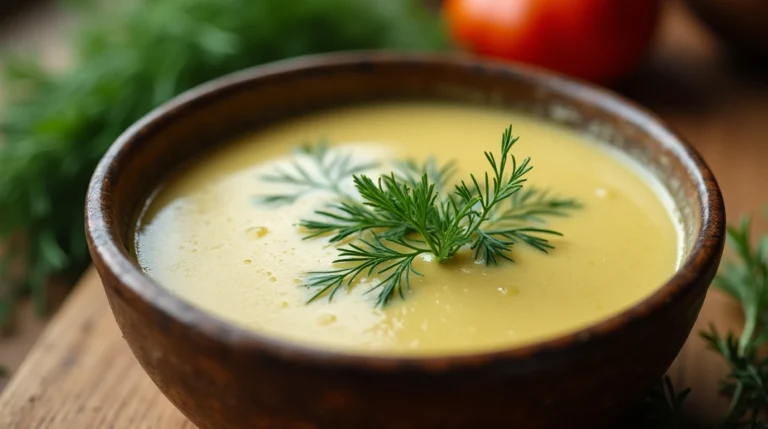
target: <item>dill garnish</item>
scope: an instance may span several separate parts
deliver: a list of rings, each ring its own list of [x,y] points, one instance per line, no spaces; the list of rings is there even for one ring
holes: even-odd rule
[[[322,191],[330,192],[340,198],[345,199],[353,198],[341,189],[340,182],[352,176],[377,167],[379,163],[357,163],[353,161],[351,154],[340,154],[329,150],[327,142],[322,140],[316,144],[305,144],[299,147],[295,152],[296,157],[306,159],[310,164],[313,171],[307,171],[298,158],[293,161],[289,170],[278,169],[274,172],[260,176],[261,180],[270,183],[279,183],[291,185],[296,189],[292,193],[268,195],[258,197],[259,201],[266,204],[291,204],[301,197],[311,192]]]
[[[551,195],[550,190],[541,190],[534,187],[528,187],[510,197],[510,206],[502,211],[493,219],[495,222],[504,221],[529,221],[539,223],[545,222],[544,216],[564,216],[568,215],[569,211],[580,206],[578,202],[574,199],[561,198]]]
[[[293,202],[309,189],[331,191],[339,199],[325,208],[317,210],[313,219],[301,220],[307,239],[322,236],[340,245],[335,269],[308,273],[304,285],[313,291],[310,302],[325,296],[332,299],[341,287],[348,289],[363,278],[375,277],[375,282],[367,293],[377,292],[377,304],[383,307],[395,297],[404,298],[411,285],[411,275],[422,276],[414,267],[414,262],[420,255],[430,255],[438,263],[450,260],[462,249],[469,248],[475,260],[486,265],[494,265],[503,260],[511,261],[512,246],[519,243],[526,244],[545,253],[554,248],[548,237],[562,235],[557,231],[539,227],[546,217],[566,215],[580,205],[575,200],[553,197],[549,192],[532,188],[523,189],[527,174],[532,168],[529,157],[519,162],[510,150],[518,140],[509,126],[503,133],[498,154],[484,152],[490,169],[478,178],[474,174],[450,188],[450,184],[458,169],[453,161],[440,167],[433,157],[421,164],[411,160],[394,164],[394,171],[375,180],[358,171],[374,167],[366,163],[355,169],[348,155],[334,155],[339,162],[323,161],[330,156],[327,146],[307,152],[318,165],[326,166],[324,174],[335,181],[331,187],[329,181],[311,177],[296,164],[294,173],[280,171],[266,177],[268,181],[298,185],[296,192],[262,197],[265,202]],[[338,182],[345,176],[352,179],[358,195],[348,195],[338,190]]]
[[[373,271],[385,276],[377,284],[367,291],[367,293],[379,290],[377,305],[384,305],[396,295],[404,299],[404,287],[410,290],[410,274],[422,275],[412,267],[414,259],[428,250],[412,245],[412,242],[401,238],[395,238],[383,240],[374,234],[370,240],[361,238],[358,244],[353,243],[340,249],[339,258],[333,263],[346,264],[351,264],[351,267],[328,271],[312,272],[305,284],[308,288],[316,290],[309,301],[313,301],[326,294],[331,300],[341,286],[349,287],[355,279],[362,275],[370,275]]]
[[[440,192],[447,187],[457,171],[456,161],[451,161],[440,167],[434,157],[430,157],[420,165],[415,160],[397,161],[394,162],[395,173],[399,181],[409,183],[411,187],[415,187],[423,174],[427,174],[430,179],[435,183],[435,189]]]

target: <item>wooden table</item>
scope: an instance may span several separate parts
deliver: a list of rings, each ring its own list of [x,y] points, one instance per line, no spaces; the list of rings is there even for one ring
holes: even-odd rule
[[[63,307],[56,315],[0,398],[0,429],[100,429],[104,428],[123,429],[195,429],[161,394],[140,367],[124,341],[110,311],[96,271],[88,271]]]
[[[110,312],[97,277],[91,270],[52,321],[0,398],[0,429],[40,428],[189,429],[194,428],[160,393],[140,368],[124,342]],[[741,213],[758,213],[768,201],[768,180],[762,175],[768,156],[768,74],[756,75],[730,67],[710,37],[678,4],[672,3],[665,17],[657,48],[647,68],[621,90],[661,113],[699,149],[716,173],[724,192],[729,216],[732,221]],[[702,419],[712,419],[722,411],[723,403],[716,395],[717,382],[726,368],[717,356],[704,350],[697,333],[713,321],[722,329],[738,328],[741,322],[737,307],[717,291],[711,291],[694,332],[670,372],[677,386],[693,386],[694,391],[688,404],[691,411]],[[759,226],[765,232],[766,223],[760,221]]]

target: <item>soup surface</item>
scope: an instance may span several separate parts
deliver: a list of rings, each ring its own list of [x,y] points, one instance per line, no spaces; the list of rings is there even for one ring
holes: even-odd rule
[[[638,302],[656,290],[675,271],[681,258],[680,233],[667,196],[639,167],[612,150],[568,130],[508,111],[430,103],[396,103],[358,106],[322,112],[271,126],[217,149],[175,173],[150,201],[138,222],[134,243],[139,265],[161,285],[200,308],[255,331],[299,343],[354,353],[397,355],[461,354],[492,350],[546,339],[598,322]],[[334,152],[353,154],[356,160],[380,160],[384,166],[367,174],[392,171],[389,160],[410,158],[422,161],[433,155],[440,163],[457,159],[460,179],[489,170],[482,151],[498,153],[501,133],[511,123],[520,140],[512,149],[518,160],[530,155],[533,167],[527,184],[550,189],[557,195],[577,199],[583,207],[566,216],[549,218],[545,226],[565,234],[551,239],[556,248],[547,254],[522,244],[513,246],[512,259],[489,267],[475,262],[470,251],[462,251],[452,260],[441,264],[422,257],[414,263],[423,276],[412,276],[412,290],[402,299],[396,298],[383,308],[375,307],[375,294],[363,295],[378,280],[375,276],[333,298],[306,303],[312,293],[301,285],[307,271],[329,270],[339,251],[324,238],[304,240],[305,232],[298,225],[299,219],[313,219],[315,209],[333,198],[326,192],[308,193],[291,204],[277,206],[258,203],[258,197],[290,191],[285,185],[264,182],[263,175],[287,170],[295,158],[291,150],[298,144],[326,138]],[[351,191],[351,179],[340,184]]]

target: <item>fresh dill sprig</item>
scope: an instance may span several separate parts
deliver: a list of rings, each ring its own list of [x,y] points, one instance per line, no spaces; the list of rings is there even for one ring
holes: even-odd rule
[[[522,242],[545,253],[555,248],[545,236],[563,236],[557,231],[543,228],[525,227],[510,227],[503,229],[493,229],[485,231],[481,230],[477,232],[480,235],[484,235],[504,243],[508,247],[519,242]],[[484,254],[489,253],[483,247],[487,244],[480,241],[487,241],[487,239],[481,239],[478,236],[478,240],[472,245],[471,249],[481,249]],[[492,261],[486,262],[486,258],[480,258],[486,265],[496,263]],[[505,257],[504,253],[497,256]],[[505,252],[509,252],[508,248]]]
[[[528,187],[516,193],[510,199],[509,207],[498,213],[492,220],[497,223],[504,222],[529,222],[542,223],[546,221],[545,216],[567,216],[572,209],[576,209],[581,207],[580,203],[574,199],[553,196],[549,190],[532,187]]]
[[[545,236],[561,236],[559,232],[553,230],[528,225],[535,224],[542,224],[546,222],[546,217],[558,217],[567,216],[571,210],[581,208],[581,204],[574,199],[553,196],[549,190],[542,190],[531,186],[514,193],[509,199],[509,205],[505,208],[499,208],[491,216],[488,223],[487,231],[480,231],[480,240],[492,246],[500,247],[506,243],[514,244],[518,242],[522,242],[544,252],[555,248]],[[486,254],[481,247],[473,245],[473,249],[477,249],[475,257]]]
[[[365,293],[379,290],[377,304],[381,306],[385,305],[396,295],[404,299],[404,288],[410,291],[410,274],[422,275],[413,266],[413,262],[416,257],[429,251],[429,249],[418,247],[408,240],[401,238],[383,240],[374,234],[371,240],[359,239],[360,244],[350,244],[340,249],[339,258],[334,263],[350,265],[348,267],[327,271],[313,272],[308,278],[305,286],[317,290],[308,301],[313,301],[326,294],[331,300],[340,287],[348,288],[361,276],[368,276],[375,274],[386,276]]]
[[[352,201],[341,201],[329,210],[316,210],[315,215],[324,220],[301,220],[299,224],[308,231],[307,239],[330,234],[329,242],[334,243],[340,242],[349,237],[376,229],[383,230],[378,233],[379,238],[403,238],[408,232],[409,228],[390,216],[374,212],[367,207],[358,202]]]
[[[513,198],[521,192],[531,167],[529,157],[519,162],[510,151],[519,138],[512,135],[512,130],[509,126],[503,133],[499,153],[484,152],[491,170],[479,179],[473,174],[468,181],[461,181],[449,192],[449,183],[457,169],[453,162],[440,167],[433,158],[420,165],[413,160],[396,164],[396,171],[375,180],[365,175],[351,174],[359,199],[339,194],[341,200],[315,212],[315,218],[301,221],[301,226],[306,229],[308,238],[328,235],[331,243],[351,242],[339,248],[339,257],[333,262],[343,267],[333,270],[308,273],[305,285],[314,291],[310,302],[327,295],[331,300],[341,286],[349,290],[358,279],[373,277],[378,282],[369,290],[378,292],[377,305],[385,305],[395,296],[403,297],[410,288],[411,274],[420,275],[413,267],[415,257],[429,253],[438,263],[447,261],[463,248],[469,248],[477,261],[491,266],[503,259],[510,260],[511,246],[522,242],[545,253],[554,248],[546,236],[559,236],[560,232],[534,226],[548,216],[561,216],[580,206],[575,201],[553,198],[545,191],[528,192],[521,198]]]
[[[456,162],[452,160],[440,167],[435,157],[429,157],[426,161],[421,164],[412,159],[401,161],[397,160],[393,162],[395,173],[399,181],[408,183],[411,187],[416,186],[417,182],[421,180],[421,175],[426,174],[435,185],[435,189],[439,192],[445,190],[458,170]]]
[[[316,144],[305,144],[296,149],[296,155],[289,169],[279,169],[275,171],[261,176],[261,180],[265,182],[292,185],[293,192],[256,197],[261,203],[282,205],[291,204],[301,197],[311,192],[324,191],[329,192],[342,199],[351,199],[352,197],[343,190],[340,185],[343,180],[378,166],[377,162],[354,162],[352,153],[342,153],[330,150],[326,141],[321,141]],[[308,161],[311,171],[302,165],[302,160]]]

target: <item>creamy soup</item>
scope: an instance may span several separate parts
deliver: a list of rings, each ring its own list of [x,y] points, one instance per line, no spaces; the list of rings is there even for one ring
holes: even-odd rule
[[[206,155],[174,174],[149,202],[139,220],[135,236],[135,253],[143,270],[165,288],[198,307],[234,323],[263,334],[306,345],[355,353],[397,355],[463,354],[512,347],[543,340],[599,322],[647,297],[672,275],[681,259],[681,236],[669,197],[651,177],[626,157],[582,135],[539,120],[506,111],[431,103],[395,103],[335,109],[278,124],[243,137]],[[259,198],[285,191],[286,185],[265,182],[264,176],[288,169],[296,159],[291,150],[301,143],[326,139],[333,151],[354,155],[354,160],[379,161],[381,166],[366,173],[373,176],[393,170],[388,160],[436,158],[439,163],[457,160],[459,179],[488,170],[483,151],[498,152],[501,133],[510,123],[520,139],[512,150],[519,160],[530,155],[533,167],[527,185],[550,189],[556,195],[577,199],[582,207],[565,216],[548,218],[544,227],[560,231],[563,237],[549,237],[555,249],[546,254],[523,244],[514,245],[510,255],[515,262],[502,261],[494,267],[476,263],[470,250],[462,250],[452,260],[439,264],[428,256],[416,258],[414,266],[424,276],[411,276],[411,291],[382,307],[375,307],[375,294],[364,294],[379,277],[364,278],[352,289],[307,304],[311,293],[303,284],[307,272],[331,269],[339,251],[326,237],[304,240],[306,233],[298,224],[300,219],[313,219],[315,211],[334,197],[324,192],[309,192],[291,204],[264,205]],[[350,178],[338,182],[346,190],[352,190]]]

